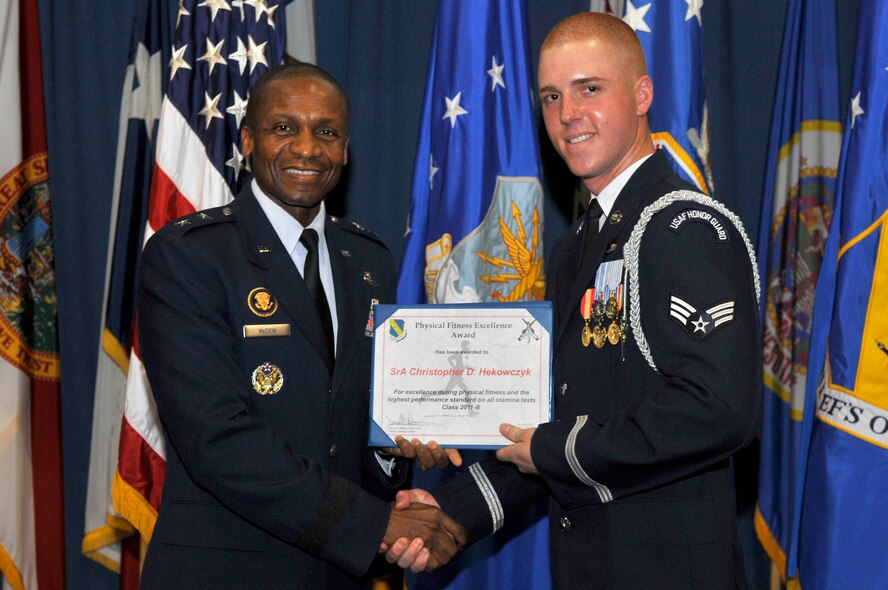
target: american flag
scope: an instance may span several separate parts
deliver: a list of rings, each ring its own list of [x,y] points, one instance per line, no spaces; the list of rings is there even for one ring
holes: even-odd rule
[[[249,181],[249,173],[239,147],[239,130],[245,114],[250,88],[267,70],[283,62],[285,51],[285,18],[282,0],[184,0],[179,6],[176,30],[169,67],[169,84],[161,109],[155,161],[152,178],[145,240],[169,221],[186,214],[230,202],[240,187]],[[139,354],[138,339],[136,335],[128,376],[125,411],[121,432],[117,475],[114,482],[114,507],[149,541],[159,506],[165,470],[165,454],[162,433]]]

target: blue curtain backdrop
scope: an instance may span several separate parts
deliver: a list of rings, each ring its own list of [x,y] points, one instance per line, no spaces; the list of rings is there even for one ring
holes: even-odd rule
[[[76,2],[40,1],[49,150],[52,184],[62,381],[67,577],[68,590],[113,590],[118,577],[81,554],[95,375],[121,90],[128,54],[133,4],[116,0],[80,0]],[[350,91],[354,111],[349,171],[332,202],[332,209],[376,230],[400,260],[436,1],[395,0],[322,0],[315,2],[318,64],[330,70]],[[768,137],[787,0],[708,0],[704,6],[705,82],[710,112],[712,163],[718,199],[736,211],[748,228],[758,228]],[[544,165],[546,247],[568,224],[575,183],[551,151],[544,132],[540,134]],[[588,0],[527,0],[533,72],[542,38],[556,21],[589,7]],[[842,106],[848,104],[857,8],[858,1],[838,3]],[[754,507],[757,449],[738,458],[738,510],[750,515]],[[766,566],[747,557],[757,588],[767,581]],[[758,550],[749,517],[746,530],[747,554]],[[175,16],[176,0],[169,0]]]

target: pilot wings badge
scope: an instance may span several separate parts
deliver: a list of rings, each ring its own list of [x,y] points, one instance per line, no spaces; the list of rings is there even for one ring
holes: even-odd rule
[[[698,310],[690,303],[674,295],[670,295],[670,317],[684,327],[685,331],[691,338],[701,341],[705,339],[722,326],[733,322],[735,301],[728,301],[717,304],[705,310]]]

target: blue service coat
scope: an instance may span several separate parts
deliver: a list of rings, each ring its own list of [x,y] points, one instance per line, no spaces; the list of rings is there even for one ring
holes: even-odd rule
[[[682,590],[747,587],[736,529],[734,490],[729,458],[753,439],[761,424],[761,345],[753,265],[748,247],[727,210],[705,202],[683,200],[669,204],[648,218],[638,254],[638,302],[625,296],[626,315],[639,314],[624,343],[583,346],[581,302],[603,264],[623,259],[624,247],[645,208],[672,191],[691,188],[674,173],[664,155],[657,152],[637,169],[617,198],[589,256],[580,262],[584,234],[579,222],[556,242],[549,266],[548,296],[554,302],[557,329],[554,336],[555,421],[538,426],[530,450],[540,477],[522,475],[511,464],[487,461],[433,490],[443,509],[468,529],[471,539],[491,533],[500,522],[542,496],[550,496],[550,545],[554,584],[559,589],[605,589],[650,588]],[[655,366],[642,353],[646,349]]]
[[[363,585],[389,520],[389,504],[364,489],[380,470],[367,446],[371,351],[371,304],[392,301],[396,281],[391,254],[371,232],[329,216],[325,228],[335,286],[338,321],[338,350],[333,368],[325,360],[322,327],[311,297],[299,273],[249,188],[228,206],[195,213],[167,225],[149,240],[142,256],[139,303],[139,347],[165,435],[167,459],[162,503],[143,572],[142,588],[344,588]],[[404,480],[404,472],[392,482],[380,475],[390,486]]]

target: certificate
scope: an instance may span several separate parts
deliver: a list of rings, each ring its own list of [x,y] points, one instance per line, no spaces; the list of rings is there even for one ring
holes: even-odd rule
[[[532,427],[551,420],[552,410],[551,339],[552,307],[550,302],[445,305],[378,305],[375,309],[370,437],[369,446],[395,446],[394,439],[397,435],[426,442],[433,440],[447,447],[494,449],[512,443],[499,433],[499,424],[506,422],[522,427]]]

